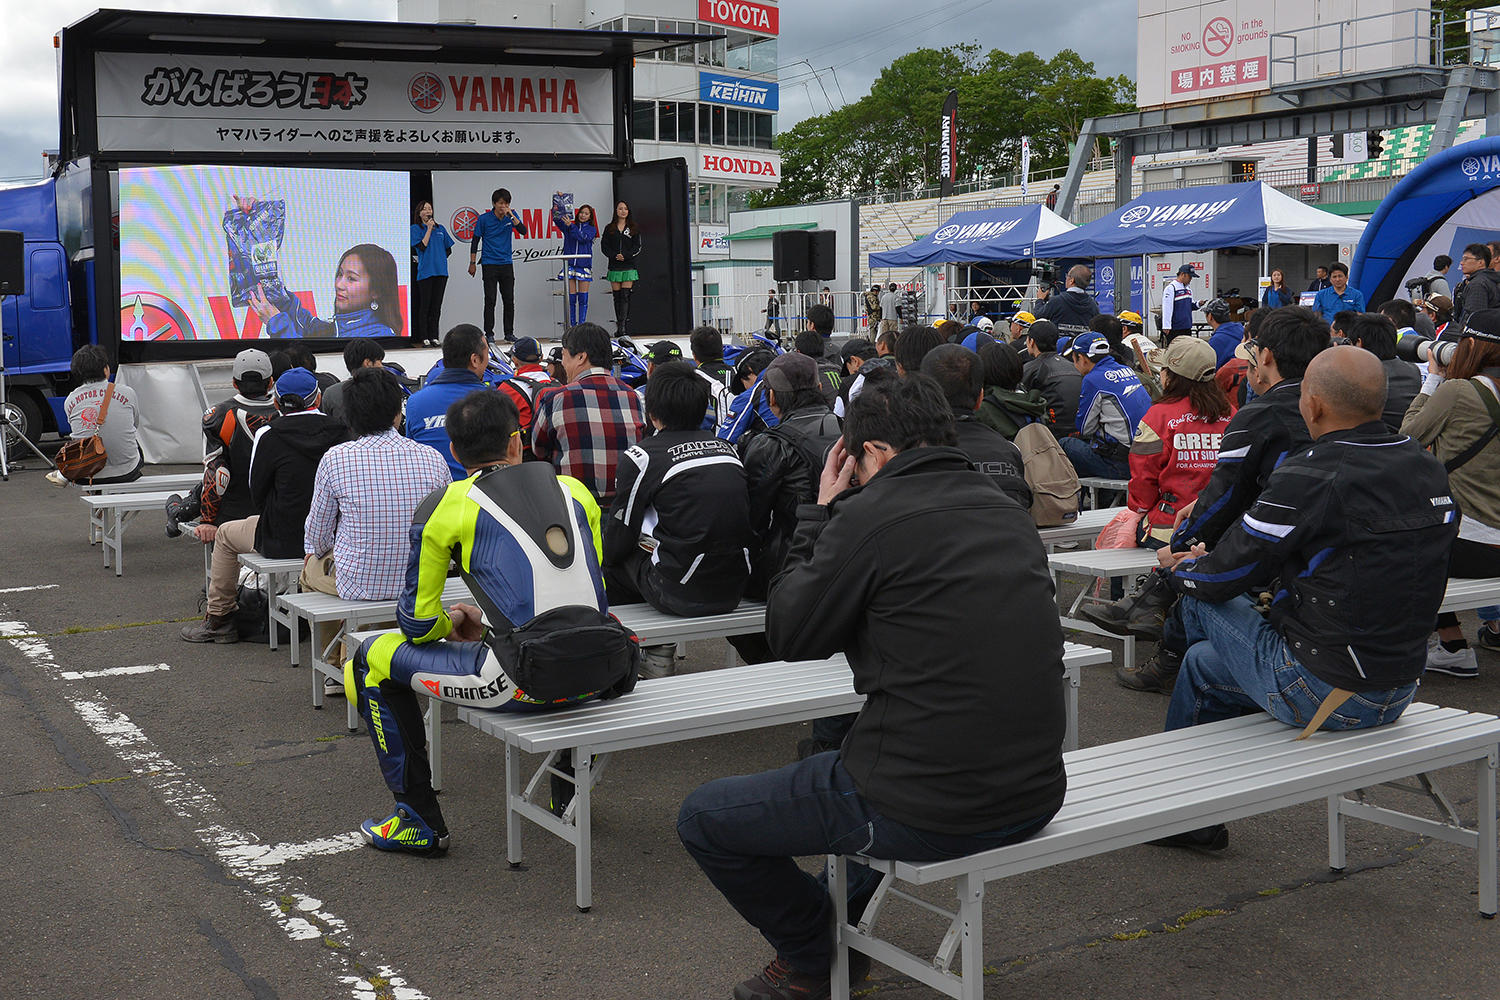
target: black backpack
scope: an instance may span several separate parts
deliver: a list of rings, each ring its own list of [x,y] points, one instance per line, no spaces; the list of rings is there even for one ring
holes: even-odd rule
[[[493,606],[485,609],[494,626],[485,638],[509,678],[525,695],[543,702],[561,702],[596,693],[605,701],[633,691],[639,672],[641,658],[638,638],[613,616],[587,605],[566,605],[542,613],[520,626],[512,626]]]

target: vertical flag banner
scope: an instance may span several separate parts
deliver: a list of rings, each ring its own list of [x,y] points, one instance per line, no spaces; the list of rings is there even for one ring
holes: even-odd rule
[[[942,130],[940,146],[940,167],[942,177],[940,191],[942,198],[951,195],[958,171],[957,128],[957,114],[958,94],[957,90],[951,90],[944,104],[942,114]]]
[[[1029,173],[1031,154],[1029,136],[1022,136],[1021,141],[1020,168],[1020,182],[1021,194],[1023,198],[1029,196]]]

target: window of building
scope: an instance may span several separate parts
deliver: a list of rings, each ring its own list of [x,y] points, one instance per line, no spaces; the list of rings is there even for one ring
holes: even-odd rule
[[[730,69],[749,70],[751,61],[750,47],[754,40],[753,36],[743,32],[732,30],[728,30],[726,44],[727,48],[725,66]]]
[[[654,19],[646,18],[631,17],[626,20],[628,26],[628,30],[632,32],[654,32],[656,29],[656,23]]]
[[[773,115],[762,113],[756,113],[752,115],[754,132],[753,144],[756,148],[771,149],[773,144]]]
[[[730,146],[738,146],[747,144],[746,136],[748,112],[736,109],[727,109],[727,131],[726,144]]]
[[[750,70],[755,73],[766,74],[775,73],[777,68],[778,48],[776,37],[756,39],[750,47]]]
[[[696,141],[696,114],[697,104],[693,102],[679,102],[677,124],[677,141],[685,143],[692,143]]]
[[[678,125],[678,102],[671,102],[663,101],[658,103],[658,130],[661,141],[665,142],[676,141]]]
[[[656,102],[650,101],[634,100],[633,105],[632,128],[632,137],[637,140],[656,140]]]
[[[726,145],[726,110],[723,106],[711,105],[712,129],[711,144],[721,146]]]

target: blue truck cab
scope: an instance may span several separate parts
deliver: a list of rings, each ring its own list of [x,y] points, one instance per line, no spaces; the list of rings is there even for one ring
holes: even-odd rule
[[[65,172],[56,179],[0,189],[0,229],[22,232],[25,293],[0,301],[0,336],[9,402],[19,429],[34,441],[46,432],[67,432],[62,405],[70,386],[70,361],[75,349],[95,339],[92,229],[89,218],[88,170]]]

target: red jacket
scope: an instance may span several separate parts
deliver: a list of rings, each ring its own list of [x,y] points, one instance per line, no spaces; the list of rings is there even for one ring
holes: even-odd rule
[[[1147,513],[1146,521],[1153,535],[1162,540],[1169,540],[1177,511],[1195,500],[1208,481],[1218,458],[1220,440],[1230,419],[1207,420],[1192,410],[1188,398],[1154,403],[1142,419],[1130,450],[1130,482],[1127,501],[1130,510]]]
[[[1218,384],[1224,391],[1229,400],[1232,410],[1239,410],[1241,395],[1240,388],[1248,375],[1248,361],[1236,355],[1218,369],[1215,377]]]

